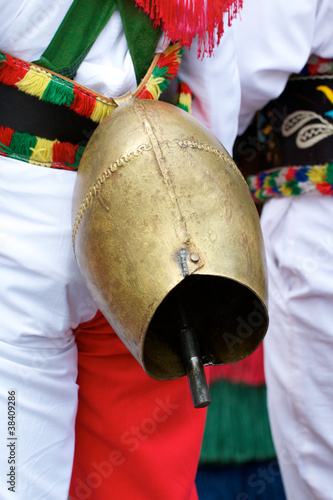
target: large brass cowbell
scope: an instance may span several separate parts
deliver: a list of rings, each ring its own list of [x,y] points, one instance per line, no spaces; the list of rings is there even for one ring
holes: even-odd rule
[[[79,166],[73,201],[73,242],[77,262],[87,285],[99,308],[129,350],[151,377],[162,381],[186,375],[196,378],[196,365],[224,364],[242,359],[255,350],[265,335],[268,326],[266,273],[264,250],[258,215],[246,183],[230,156],[211,132],[185,111],[164,102],[131,99],[118,107],[96,129],[86,148]],[[199,397],[194,406],[204,406]]]

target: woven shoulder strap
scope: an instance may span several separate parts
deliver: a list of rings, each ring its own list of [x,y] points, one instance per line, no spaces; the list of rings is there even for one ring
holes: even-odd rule
[[[69,78],[73,80],[81,63],[116,9],[119,9],[129,49],[134,65],[137,81],[141,81],[153,59],[157,43],[161,33],[160,29],[153,28],[153,23],[145,13],[137,8],[134,1],[130,0],[74,0],[66,15],[50,43],[39,60],[34,62],[38,65]]]

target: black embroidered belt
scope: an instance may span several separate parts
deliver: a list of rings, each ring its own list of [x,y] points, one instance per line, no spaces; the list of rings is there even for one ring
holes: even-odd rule
[[[95,128],[117,105],[118,99],[106,98],[62,76],[33,64],[0,52],[0,155],[43,166],[73,170],[77,169],[86,144]],[[148,99],[158,99],[162,91],[176,75],[180,61],[181,51],[178,44],[171,45],[161,54],[156,54],[144,78],[134,93],[132,97]],[[182,97],[188,92],[180,90],[179,106],[187,108],[182,104]]]
[[[257,129],[261,170],[265,170],[288,165],[314,165],[333,161],[333,75],[325,76],[299,76],[291,77],[283,93],[276,99],[272,101],[257,115]]]
[[[235,159],[248,182],[252,195],[256,201],[263,201],[269,198],[279,196],[295,196],[303,194],[320,195],[333,195],[333,74],[309,76],[294,75],[290,78],[283,93],[276,99],[268,103],[256,116],[254,121],[243,135],[237,139],[234,150]]]

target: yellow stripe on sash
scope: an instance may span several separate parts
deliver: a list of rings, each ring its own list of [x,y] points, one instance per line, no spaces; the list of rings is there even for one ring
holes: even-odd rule
[[[37,137],[37,142],[35,147],[31,148],[32,154],[29,159],[29,163],[47,163],[51,164],[53,156],[53,144],[60,141],[53,141],[42,138]]]
[[[16,86],[19,90],[31,95],[38,97],[41,99],[51,79],[51,74],[43,71],[38,71],[38,73],[30,69],[23,78],[22,80],[16,83]]]

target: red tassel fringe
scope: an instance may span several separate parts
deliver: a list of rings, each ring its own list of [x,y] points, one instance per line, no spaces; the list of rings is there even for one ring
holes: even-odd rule
[[[95,105],[95,99],[93,94],[91,94],[87,91],[83,92],[75,86],[74,85],[73,89],[75,97],[70,109],[73,109],[77,113],[88,118],[90,117],[94,109]]]
[[[15,86],[15,84],[22,80],[26,74],[29,70],[29,66],[23,67],[25,66],[19,64],[16,59],[8,55],[7,56],[6,60],[2,61],[0,65],[0,81],[4,84],[10,86]]]
[[[67,163],[71,165],[75,164],[76,153],[79,145],[74,145],[68,142],[60,143],[55,142],[53,146],[53,163],[58,164],[63,163]]]
[[[322,194],[327,195],[332,195],[333,190],[332,189],[332,185],[325,181],[324,181],[321,183],[316,185],[317,188]]]
[[[199,49],[199,56],[207,53],[211,54],[214,47],[218,45],[223,34],[224,30],[224,13],[228,13],[228,25],[242,7],[243,0],[135,0],[136,4],[146,12],[154,21],[156,26],[160,26],[165,32],[168,38],[174,43],[178,41],[183,46],[190,47],[193,38],[198,35]]]
[[[9,147],[11,142],[14,131],[14,130],[8,127],[6,127],[0,126],[0,143],[7,147]],[[6,153],[0,149],[0,155],[2,156],[6,156]]]

